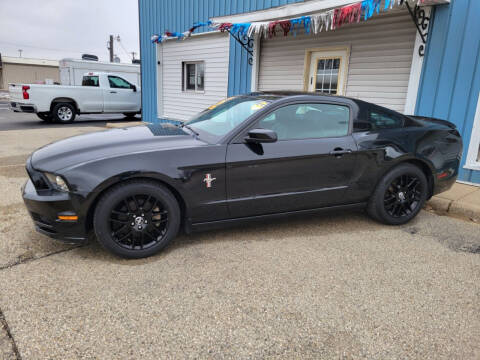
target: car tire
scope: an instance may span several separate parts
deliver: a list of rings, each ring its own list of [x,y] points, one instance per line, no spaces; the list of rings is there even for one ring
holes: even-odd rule
[[[41,113],[37,113],[36,115],[43,121],[48,122],[46,123],[51,123],[53,120],[51,114],[52,113],[47,112],[43,112]]]
[[[368,202],[367,211],[370,216],[375,220],[388,225],[398,225],[405,224],[416,216],[422,208],[427,198],[428,190],[428,182],[426,177],[422,170],[416,166],[411,164],[402,164],[395,167],[382,177]]]
[[[124,116],[128,119],[134,119],[136,118],[136,114],[138,113],[123,113]]]
[[[175,197],[168,188],[153,181],[133,180],[116,185],[105,193],[99,201],[95,209],[93,221],[95,234],[100,244],[109,251],[121,257],[128,258],[142,258],[151,256],[157,253],[167,246],[176,236],[179,230],[181,213],[179,205]]]
[[[76,110],[74,105],[70,103],[57,103],[53,108],[52,112],[54,121],[58,123],[70,123],[74,121],[76,114]]]

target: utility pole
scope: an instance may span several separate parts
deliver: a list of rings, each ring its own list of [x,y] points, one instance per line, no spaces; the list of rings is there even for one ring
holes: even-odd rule
[[[22,51],[22,49],[18,49],[20,59],[22,56],[23,49]]]
[[[114,44],[113,35],[110,35],[110,36],[107,48],[108,48],[110,56],[110,62],[114,62]]]
[[[135,58],[136,52],[131,52],[132,56],[132,61],[136,59]]]

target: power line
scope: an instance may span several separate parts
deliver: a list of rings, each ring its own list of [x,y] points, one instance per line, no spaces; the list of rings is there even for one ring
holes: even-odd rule
[[[128,52],[125,48],[119,37],[118,36],[117,40],[120,46],[125,53],[128,57],[131,57],[131,52]]]
[[[38,50],[54,51],[59,52],[57,51],[64,52],[77,53],[81,54],[85,52],[86,51],[81,51],[65,49],[51,48],[42,47],[38,46],[15,43],[12,43],[8,42],[0,41],[0,44],[4,44],[17,47],[22,47],[40,49]],[[95,52],[93,51],[87,51],[90,52]]]

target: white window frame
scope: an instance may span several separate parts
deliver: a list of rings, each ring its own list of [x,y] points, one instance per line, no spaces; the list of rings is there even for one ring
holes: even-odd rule
[[[345,47],[338,47],[316,48],[310,48],[305,50],[304,71],[304,91],[313,91],[310,82],[311,72],[316,71],[315,64],[311,59],[316,58],[314,60],[332,58],[341,58],[338,77],[337,90],[337,95],[345,95],[349,70],[350,50],[350,46]],[[315,53],[320,53],[320,56],[319,56]]]
[[[465,169],[474,170],[480,170],[480,161],[478,157],[480,149],[480,93],[479,91],[476,110],[470,140],[467,156],[466,163],[464,166]]]
[[[184,61],[182,62],[183,70],[182,68],[183,74],[183,92],[196,93],[204,93],[205,91],[205,76],[206,68],[205,61],[201,60],[197,60],[199,61]],[[187,89],[187,83],[188,79],[187,74],[187,65],[195,65],[195,89]],[[204,71],[203,82],[203,90],[198,90],[197,87],[197,72],[198,64],[203,64]]]

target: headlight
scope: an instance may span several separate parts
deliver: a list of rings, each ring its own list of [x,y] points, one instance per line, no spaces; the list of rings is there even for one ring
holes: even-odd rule
[[[45,173],[45,175],[49,181],[53,186],[55,188],[58,190],[67,192],[70,190],[69,189],[65,181],[61,176],[49,173]]]

